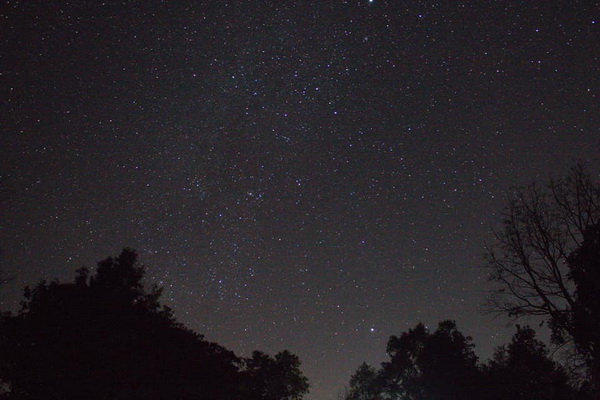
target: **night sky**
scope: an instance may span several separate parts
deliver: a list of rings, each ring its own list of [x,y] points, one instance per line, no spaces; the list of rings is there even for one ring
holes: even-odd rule
[[[136,248],[148,270],[147,281],[161,283],[166,289],[163,300],[185,325],[243,356],[258,348],[272,354],[285,348],[299,355],[312,386],[310,399],[333,399],[362,361],[383,362],[387,338],[422,322],[434,327],[440,319],[455,319],[461,332],[473,336],[482,357],[511,336],[506,321],[478,313],[488,287],[482,257],[492,226],[497,228],[512,185],[547,180],[582,159],[597,171],[600,164],[600,6],[592,1],[317,1],[27,1],[6,1],[0,7],[0,177],[0,266],[13,280],[1,288],[3,309],[17,309],[22,287],[46,279],[72,280],[75,269],[118,253],[125,246]]]

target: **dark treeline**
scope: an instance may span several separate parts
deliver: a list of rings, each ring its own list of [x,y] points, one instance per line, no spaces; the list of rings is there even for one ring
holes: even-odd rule
[[[199,335],[176,321],[171,310],[158,302],[162,291],[157,285],[146,291],[142,283],[144,268],[138,264],[136,252],[126,248],[118,257],[101,261],[93,275],[86,269],[78,270],[73,283],[42,282],[32,289],[26,288],[21,310],[16,314],[3,314],[0,326],[0,378],[3,384],[2,399],[59,399],[63,400],[100,399],[237,399],[263,400],[300,399],[308,390],[308,382],[301,372],[299,358],[285,350],[272,357],[256,350],[250,358],[242,358],[218,344],[209,342]]]
[[[486,250],[486,258],[492,283],[492,293],[485,307],[486,311],[507,316],[514,320],[524,317],[534,317],[551,331],[551,344],[560,363],[551,358],[545,344],[538,340],[532,328],[519,326],[510,343],[498,348],[490,360],[481,364],[474,353],[471,338],[464,336],[452,321],[443,321],[433,333],[421,324],[397,337],[391,337],[387,346],[388,360],[378,369],[363,363],[352,377],[344,400],[400,399],[405,400],[469,399],[480,400],[539,400],[600,399],[600,184],[581,163],[564,178],[550,181],[545,187],[535,183],[514,189],[514,196],[503,212],[503,227],[495,233],[497,243]]]
[[[397,337],[392,335],[387,344],[388,359],[378,369],[366,363],[362,364],[352,376],[346,393],[342,396],[344,400],[375,400],[382,399],[427,400],[443,399],[450,400],[589,400],[594,399],[588,385],[573,380],[563,367],[551,359],[545,344],[536,339],[535,331],[529,327],[518,327],[510,343],[497,348],[492,358],[484,363],[479,363],[470,337],[462,335],[453,321],[442,321],[434,332],[430,332],[422,323]]]
[[[503,226],[496,234],[496,244],[488,248],[486,258],[492,283],[492,294],[484,309],[512,318],[533,317],[551,332],[548,346],[537,339],[535,329],[519,326],[510,342],[497,348],[492,358],[482,363],[475,354],[472,339],[462,334],[453,321],[443,321],[433,332],[422,324],[389,339],[387,347],[388,360],[378,368],[363,363],[351,378],[344,400],[459,400],[583,400],[600,399],[600,184],[579,164],[565,178],[552,181],[544,187],[534,184],[514,190],[515,196],[503,212]],[[131,399],[300,400],[308,391],[308,381],[301,372],[299,358],[286,350],[272,356],[257,351],[249,358],[243,358],[196,333],[176,321],[171,310],[159,302],[162,291],[157,285],[147,290],[142,283],[144,268],[138,264],[136,252],[126,248],[119,256],[101,261],[93,274],[85,268],[78,270],[73,283],[43,282],[26,291],[20,312],[0,315],[0,399],[11,400]]]

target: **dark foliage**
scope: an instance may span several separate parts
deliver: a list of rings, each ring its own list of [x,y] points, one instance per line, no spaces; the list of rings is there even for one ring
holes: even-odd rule
[[[101,261],[92,277],[86,269],[78,270],[74,283],[42,282],[32,289],[26,288],[21,311],[16,315],[4,315],[1,326],[0,378],[10,387],[9,399],[208,399],[245,399],[249,382],[255,386],[262,385],[262,375],[244,370],[245,361],[223,347],[205,340],[199,335],[176,322],[170,309],[159,304],[161,289],[154,285],[148,292],[143,285],[144,267],[137,265],[137,255],[133,250],[125,249],[119,257]],[[298,368],[299,362],[296,357],[296,368],[287,376],[278,376],[279,379],[304,379]],[[307,390],[307,385],[292,388],[299,399]],[[276,383],[286,386],[288,381]]]
[[[540,341],[536,339],[535,331],[529,327],[523,327],[517,326],[517,331],[509,344],[497,348],[493,357],[483,368],[487,385],[487,399],[492,400],[562,400],[577,399],[581,400],[585,398],[583,394],[576,391],[569,383],[569,377],[562,367],[550,359],[545,345]]]
[[[387,350],[390,360],[384,363],[378,371],[366,364],[362,364],[351,380],[347,400],[362,400],[384,398],[414,400],[443,399],[458,399],[473,398],[478,382],[477,358],[474,353],[470,338],[462,335],[457,329],[454,321],[442,321],[435,332],[430,333],[424,325],[420,324],[397,337],[393,336],[388,340]]]
[[[585,356],[584,361],[591,373],[596,375],[591,377],[596,386],[600,381],[600,246],[600,223],[588,227],[584,233],[582,245],[568,257],[569,279],[575,284],[574,297],[570,324],[572,328],[572,336],[579,353]]]
[[[357,370],[352,376],[350,380],[349,390],[345,398],[347,400],[370,400],[379,399],[383,391],[383,382],[382,378],[376,369],[367,363],[362,363]]]
[[[573,366],[583,366],[593,386],[600,390],[600,353],[599,349],[600,303],[598,296],[600,285],[600,184],[582,165],[578,165],[563,179],[552,181],[544,187],[535,184],[515,189],[515,197],[504,211],[504,226],[496,235],[496,244],[488,249],[487,257],[492,279],[497,285],[486,310],[505,314],[515,319],[524,316],[535,316],[551,327],[553,344],[572,349],[571,360],[577,361]]]
[[[274,358],[256,350],[249,359],[245,360],[245,368],[244,372],[247,376],[249,385],[247,386],[246,399],[283,400],[296,400],[301,398],[303,394],[308,391],[308,380],[302,376],[300,369],[300,361],[297,356],[287,351],[277,353]]]
[[[537,340],[533,329],[519,327],[511,342],[497,349],[493,358],[486,365],[480,365],[473,351],[474,346],[470,338],[463,335],[452,321],[442,321],[435,332],[431,333],[422,323],[397,337],[393,336],[389,339],[387,349],[390,360],[383,363],[379,371],[364,362],[351,378],[344,400],[427,400],[450,399],[491,400],[590,400],[583,391],[578,391],[569,384],[569,377],[561,366],[549,358],[547,350],[543,343]]]

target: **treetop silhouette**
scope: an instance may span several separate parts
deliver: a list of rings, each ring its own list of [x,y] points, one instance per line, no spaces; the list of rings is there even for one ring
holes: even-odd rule
[[[209,342],[199,335],[176,321],[171,310],[159,303],[162,289],[155,285],[146,291],[142,281],[146,270],[137,263],[137,254],[132,249],[125,249],[118,257],[100,261],[94,275],[84,268],[77,270],[74,283],[41,282],[32,289],[26,288],[21,310],[15,315],[4,315],[0,325],[0,378],[11,389],[4,397],[8,399],[213,399],[271,399],[269,391],[257,392],[254,388],[266,386],[266,377],[273,381],[270,386],[288,389],[277,393],[279,399],[300,399],[308,390],[308,383],[299,368],[300,360],[287,351],[276,356],[275,366],[285,372],[274,377],[263,373],[264,365],[248,367],[249,363],[218,344]]]
[[[496,243],[487,249],[487,262],[491,272],[491,279],[496,285],[486,307],[488,311],[506,314],[514,319],[524,316],[537,316],[552,329],[552,343],[561,346],[568,345],[574,350],[573,355],[587,371],[595,386],[600,390],[600,301],[598,295],[600,288],[600,184],[583,165],[574,166],[565,178],[550,181],[548,185],[543,186],[533,183],[525,187],[515,189],[515,196],[503,212],[503,228],[496,233]]]

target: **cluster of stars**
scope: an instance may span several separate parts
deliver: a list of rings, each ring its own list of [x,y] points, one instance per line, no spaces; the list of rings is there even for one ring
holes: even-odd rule
[[[10,1],[1,12],[0,44],[9,61],[2,72],[5,118],[0,146],[1,267],[16,278],[1,294],[8,309],[18,307],[21,287],[43,278],[71,279],[74,268],[92,264],[128,245],[137,249],[148,266],[148,280],[165,286],[165,299],[182,323],[242,355],[258,349],[273,353],[286,348],[300,355],[314,390],[310,398],[332,399],[359,363],[384,361],[386,339],[422,321],[431,325],[450,317],[487,352],[504,337],[499,327],[476,313],[483,298],[485,275],[479,257],[511,185],[542,179],[581,158],[597,162],[599,144],[597,16],[587,7],[579,5],[402,2],[368,0],[359,2],[262,2],[94,3],[60,2],[44,4]]]

